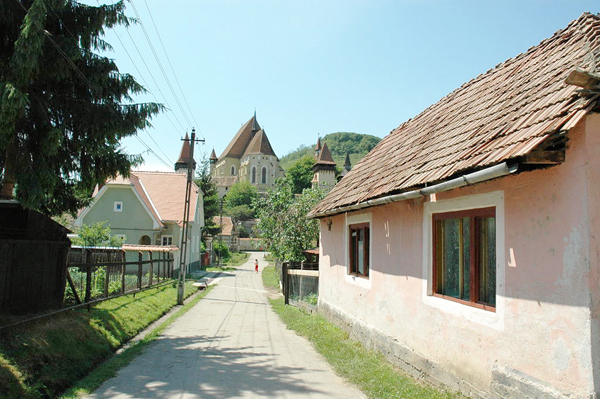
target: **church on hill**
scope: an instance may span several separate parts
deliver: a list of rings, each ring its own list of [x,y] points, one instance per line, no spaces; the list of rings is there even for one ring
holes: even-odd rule
[[[239,181],[248,181],[261,192],[265,192],[269,189],[274,187],[275,180],[284,176],[284,172],[264,130],[260,126],[257,121],[255,112],[252,118],[242,126],[218,159],[213,148],[210,158],[212,177],[220,197],[225,196],[232,185]]]

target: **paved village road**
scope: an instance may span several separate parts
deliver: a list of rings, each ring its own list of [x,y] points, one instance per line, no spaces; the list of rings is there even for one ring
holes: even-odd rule
[[[262,253],[252,253],[248,262],[234,272],[228,272],[223,275],[215,288],[192,309],[170,326],[145,353],[138,357],[128,366],[120,371],[116,377],[105,382],[90,398],[176,398],[181,399],[206,398],[367,398],[360,391],[344,382],[316,352],[308,341],[288,330],[271,309],[264,291],[260,274],[255,272],[253,263],[255,258],[259,258],[260,270],[266,265]]]

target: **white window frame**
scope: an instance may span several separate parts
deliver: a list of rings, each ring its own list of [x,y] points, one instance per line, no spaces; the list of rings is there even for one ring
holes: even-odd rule
[[[161,238],[161,245],[164,246],[173,245],[173,235],[162,235]],[[166,238],[170,238],[171,240],[171,244],[166,244],[164,243]]]
[[[433,202],[425,202],[423,212],[423,291],[422,299],[424,304],[438,309],[443,312],[455,315],[480,324],[500,330],[504,329],[505,297],[505,272],[506,268],[505,255],[505,232],[504,191],[495,191],[488,193],[461,197]],[[496,311],[492,312],[442,298],[433,295],[433,288],[432,284],[433,278],[433,214],[484,208],[495,207],[496,240]]]
[[[114,204],[114,212],[122,212],[123,208],[123,202],[121,201],[115,201]]]
[[[372,213],[355,214],[345,214],[344,243],[344,251],[346,271],[345,272],[345,282],[351,284],[367,289],[371,289],[373,274],[373,232],[374,232],[372,220]],[[369,223],[369,271],[368,278],[363,277],[351,274],[349,274],[350,267],[349,228],[350,225],[360,224],[363,223]]]

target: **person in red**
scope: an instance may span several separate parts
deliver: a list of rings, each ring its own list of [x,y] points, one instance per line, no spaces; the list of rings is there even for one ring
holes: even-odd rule
[[[259,260],[255,259],[255,271],[258,272],[258,268],[259,266],[258,261]]]

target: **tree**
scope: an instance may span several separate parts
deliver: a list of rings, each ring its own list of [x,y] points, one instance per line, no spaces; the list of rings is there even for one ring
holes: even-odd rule
[[[258,197],[258,191],[252,184],[247,181],[238,181],[230,187],[224,199],[224,209],[226,214],[230,216],[229,211],[240,206],[248,206],[253,213],[248,217],[250,218],[254,217],[254,212],[252,206],[253,201]]]
[[[308,220],[305,215],[325,196],[326,192],[318,188],[314,189],[305,189],[301,195],[295,195],[289,183],[284,180],[279,180],[274,189],[268,191],[267,196],[257,198],[254,207],[260,220],[257,225],[268,250],[272,252],[276,258],[281,260],[300,261],[304,259],[302,252],[318,245],[319,229],[319,224],[317,220]]]
[[[209,159],[205,156],[198,164],[198,168],[195,181],[196,185],[199,187],[203,194],[204,218],[204,227],[202,231],[202,242],[205,242],[207,235],[213,236],[219,233],[220,227],[216,224],[213,221],[214,216],[218,216],[220,212],[220,205],[217,191],[212,179]]]
[[[315,157],[311,155],[305,155],[293,163],[286,173],[286,178],[291,186],[293,193],[298,194],[302,193],[303,190],[311,187],[314,175],[312,168],[315,162]]]
[[[48,215],[56,215],[66,211],[73,213],[90,202],[93,187],[118,174],[128,176],[132,166],[141,162],[141,156],[128,155],[118,143],[122,138],[133,135],[140,129],[148,127],[150,118],[162,110],[162,105],[153,103],[134,103],[131,96],[146,91],[131,75],[120,73],[114,61],[96,52],[111,50],[110,45],[102,39],[105,29],[133,22],[124,15],[125,1],[96,7],[69,0],[14,0],[0,6],[0,173],[2,177],[0,197],[10,198],[16,186],[16,198],[26,207],[36,209]]]
[[[121,247],[124,240],[122,237],[111,236],[111,227],[106,225],[107,221],[93,223],[92,225],[83,225],[75,232],[79,235],[71,241],[73,244],[83,246],[98,246]]]

